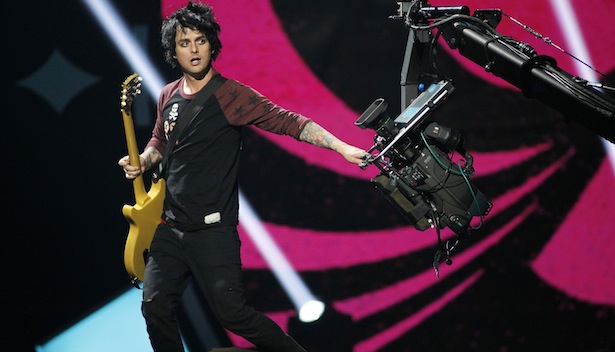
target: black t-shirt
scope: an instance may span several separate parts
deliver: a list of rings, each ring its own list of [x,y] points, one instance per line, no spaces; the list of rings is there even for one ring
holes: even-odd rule
[[[166,193],[164,205],[164,217],[180,228],[187,230],[194,230],[217,225],[238,225],[238,187],[237,183],[242,126],[253,125],[271,132],[288,135],[298,139],[301,132],[310,119],[277,106],[255,90],[229,78],[205,103],[202,110],[186,127],[180,136],[166,167]],[[183,93],[182,89],[184,77],[164,86],[159,99],[157,120],[153,130],[152,137],[147,146],[152,146],[164,154],[166,142],[178,116],[195,96]]]

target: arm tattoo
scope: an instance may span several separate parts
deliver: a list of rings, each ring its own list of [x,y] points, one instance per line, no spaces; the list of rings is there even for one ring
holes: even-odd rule
[[[148,149],[146,154],[145,157],[145,167],[148,171],[149,170],[156,164],[161,161],[162,157],[160,153],[157,149],[152,147]]]
[[[316,123],[314,122],[309,122],[304,128],[300,135],[300,140],[305,141],[316,146],[333,149],[333,145],[339,141],[336,137]]]

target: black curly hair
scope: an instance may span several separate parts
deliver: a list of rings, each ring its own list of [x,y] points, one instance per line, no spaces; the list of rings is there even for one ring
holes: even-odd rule
[[[188,28],[199,31],[205,35],[210,43],[212,51],[212,60],[216,59],[221,52],[222,44],[219,38],[220,26],[217,22],[211,6],[207,4],[190,1],[187,5],[175,11],[163,21],[161,29],[161,42],[164,53],[165,60],[174,68],[179,65],[175,56],[175,42],[176,32],[178,29],[183,30]]]

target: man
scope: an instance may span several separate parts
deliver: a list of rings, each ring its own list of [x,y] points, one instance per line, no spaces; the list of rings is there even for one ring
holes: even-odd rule
[[[344,143],[310,119],[279,107],[251,88],[231,79],[222,79],[222,84],[204,104],[202,110],[189,123],[179,137],[164,166],[164,177],[167,185],[161,223],[155,232],[145,270],[142,308],[151,342],[155,351],[184,351],[175,317],[177,305],[189,281],[194,279],[222,326],[250,341],[262,351],[283,352],[306,351],[277,325],[263,314],[246,305],[242,280],[240,253],[240,242],[237,230],[238,220],[238,189],[237,180],[242,126],[253,125],[264,130],[293,137],[298,140],[335,151],[350,162],[359,164],[366,151]],[[220,75],[211,65],[219,55],[222,45],[218,37],[220,28],[209,5],[190,2],[187,6],[177,10],[162,22],[161,40],[167,62],[182,69],[183,76],[163,87],[157,107],[157,117],[151,139],[140,156],[141,168],[131,166],[126,155],[117,162],[123,168],[126,178],[133,179],[161,162],[177,118],[199,91]]]

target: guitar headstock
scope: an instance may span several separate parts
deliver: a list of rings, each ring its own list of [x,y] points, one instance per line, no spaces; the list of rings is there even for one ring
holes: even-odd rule
[[[125,112],[130,113],[131,108],[134,97],[141,93],[140,87],[141,87],[142,78],[137,73],[133,73],[125,79],[122,85],[121,98],[121,109]]]

